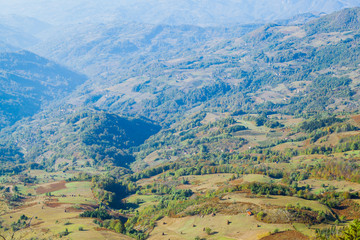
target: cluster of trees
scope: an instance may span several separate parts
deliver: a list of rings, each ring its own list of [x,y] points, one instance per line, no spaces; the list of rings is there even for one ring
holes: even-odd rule
[[[164,184],[153,183],[145,186],[136,193],[141,194],[151,194],[160,195],[164,195],[166,196],[162,199],[181,200],[185,200],[191,196],[192,196],[193,192],[189,189],[184,190],[176,189],[176,188],[172,186],[168,186]]]
[[[263,183],[253,182],[246,184],[240,185],[235,189],[233,189],[233,191],[238,190],[236,191],[246,190],[250,190],[252,194],[271,195],[278,195],[291,196],[295,194],[297,190],[298,189],[291,188],[286,186],[275,184],[269,184]]]
[[[320,194],[316,194],[310,193],[310,189],[308,185],[308,187],[298,187],[296,183],[290,186],[286,186],[278,184],[273,184],[253,182],[252,183],[248,183],[229,188],[230,189],[226,190],[231,192],[236,191],[250,190],[252,194],[256,195],[260,194],[261,195],[276,195],[291,196],[295,196],[309,200],[316,200],[325,205],[331,208],[335,208],[339,206],[345,199],[356,198],[360,195],[356,191],[355,193],[345,192],[337,192],[333,190],[329,190],[325,192]]]
[[[110,219],[108,220],[101,221],[97,220],[94,220],[94,223],[98,224],[101,227],[109,229],[115,231],[117,233],[126,233],[125,230],[126,230],[122,221],[118,219]]]
[[[350,224],[346,227],[335,227],[335,226],[328,228],[320,229],[316,229],[316,239],[321,240],[353,240],[360,239],[360,221],[357,219]]]
[[[330,116],[332,117],[328,117],[320,119],[316,119],[316,118],[311,120],[302,122],[299,127],[300,127],[300,129],[309,133],[310,133],[320,128],[322,128],[333,125],[335,123],[343,121],[343,120],[338,118],[335,116]]]
[[[345,180],[360,183],[360,168],[357,162],[349,160],[345,161],[329,160],[324,163],[320,163],[313,165],[308,165],[306,170],[312,177],[317,178],[331,180]]]
[[[139,188],[134,182],[130,181],[116,179],[113,177],[103,176],[105,177],[95,176],[92,179],[92,189],[94,194],[100,202],[104,204],[114,208],[119,209],[124,207],[124,203],[122,201],[125,197],[132,194],[136,192]]]
[[[13,232],[19,231],[21,229],[25,228],[27,225],[27,221],[29,218],[25,215],[24,214],[20,216],[17,222],[15,222],[11,223],[11,228]]]
[[[86,211],[80,214],[80,217],[94,218],[103,220],[107,219],[111,219],[112,217],[106,210],[102,208],[100,208],[90,211]]]

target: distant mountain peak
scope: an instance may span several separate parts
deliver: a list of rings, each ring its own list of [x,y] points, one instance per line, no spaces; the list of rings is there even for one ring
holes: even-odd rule
[[[323,32],[327,32],[352,31],[356,31],[360,29],[360,7],[356,7],[352,8],[347,8],[342,10],[322,17],[316,20],[314,20],[305,25],[305,28],[308,34],[314,34]]]

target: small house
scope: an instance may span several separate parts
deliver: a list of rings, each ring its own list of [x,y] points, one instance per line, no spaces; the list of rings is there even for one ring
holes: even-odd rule
[[[246,212],[246,213],[248,216],[252,216],[253,214],[251,211],[251,209],[247,209]]]

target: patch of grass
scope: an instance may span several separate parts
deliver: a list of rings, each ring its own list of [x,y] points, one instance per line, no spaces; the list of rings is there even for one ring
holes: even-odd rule
[[[312,228],[311,230],[306,224],[300,223],[293,223],[293,227],[298,231],[310,237],[315,237],[315,233]]]
[[[271,205],[276,206],[285,207],[289,204],[293,205],[294,206],[300,205],[302,207],[306,207],[310,208],[315,211],[321,211],[328,212],[329,210],[328,206],[323,205],[317,201],[308,200],[300,198],[287,196],[270,196],[270,198],[249,198],[244,194],[239,194],[233,193],[235,194],[229,194],[230,199],[224,201],[233,202],[250,202],[259,205]]]
[[[139,205],[138,211],[139,210],[141,210],[146,207],[150,205],[154,205],[158,203],[159,199],[159,196],[153,195],[140,195],[134,194],[127,198],[127,202]]]
[[[66,183],[66,189],[64,189],[57,191],[52,192],[53,195],[65,195],[69,194],[73,195],[77,195],[92,196],[91,189],[91,183],[89,182],[68,182],[70,183]]]
[[[248,175],[244,175],[243,178],[244,182],[252,182],[269,183],[279,181],[278,179],[274,179],[270,177],[264,175],[258,174],[246,174]]]
[[[69,196],[65,197],[58,197],[58,202],[61,203],[78,204],[89,204],[93,205],[97,204],[97,201],[94,199],[89,197],[77,196],[73,197]]]

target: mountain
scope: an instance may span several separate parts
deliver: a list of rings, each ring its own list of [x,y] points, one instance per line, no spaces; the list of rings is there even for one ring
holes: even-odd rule
[[[249,33],[255,26],[235,26],[227,28],[207,28],[188,26],[146,25],[138,24],[107,26],[91,25],[89,29],[72,35],[70,45],[64,40],[46,42],[46,48],[34,50],[66,65],[75,66],[78,70],[83,69],[92,77],[73,96],[73,101],[86,106],[90,106],[120,114],[139,115],[167,124],[178,121],[184,114],[203,109],[217,109],[224,111],[222,106],[226,103],[227,111],[236,111],[240,109],[246,112],[270,111],[292,113],[331,111],[342,109],[354,110],[358,107],[357,62],[358,46],[357,23],[346,19],[357,19],[359,15],[359,8],[345,10],[316,19],[302,25],[288,25],[268,24]],[[327,91],[320,93],[315,90],[320,88]],[[96,36],[87,33],[96,32]],[[313,30],[322,28],[318,32]]]
[[[359,106],[359,75],[357,67],[360,63],[359,54],[359,40],[357,31],[344,31],[336,29],[338,15],[350,13],[354,16],[359,16],[359,8],[346,10],[319,18],[303,25],[266,25],[244,35],[239,29],[245,33],[253,27],[247,28],[236,26],[232,29],[183,26],[124,25],[100,31],[97,38],[87,43],[86,33],[79,33],[78,42],[72,41],[70,47],[54,42],[56,50],[52,51],[64,64],[73,65],[79,70],[84,69],[91,77],[69,95],[51,107],[34,116],[31,121],[22,121],[9,130],[3,132],[4,139],[8,139],[5,135],[13,132],[15,137],[8,141],[23,142],[32,131],[42,133],[41,127],[50,124],[39,120],[44,119],[64,125],[65,118],[82,109],[95,109],[120,115],[145,117],[167,128],[200,111],[251,114],[284,114],[309,116],[323,113],[337,113],[343,111],[355,111]],[[326,20],[327,24],[323,31],[314,34],[308,31],[314,26],[321,25]],[[31,144],[21,144],[27,152],[31,149]],[[44,155],[35,151],[32,155],[32,159]],[[75,86],[63,90],[69,93]],[[54,152],[60,153],[60,148]],[[44,136],[39,139],[48,138]]]
[[[66,65],[75,67],[76,69],[85,71],[87,75],[93,78],[101,78],[110,81],[116,78],[117,80],[122,76],[124,71],[130,68],[135,69],[140,65],[144,65],[151,62],[174,58],[176,56],[184,56],[191,55],[200,46],[210,40],[219,39],[229,39],[242,36],[260,26],[261,25],[246,25],[227,27],[210,27],[206,28],[188,25],[174,26],[131,23],[125,23],[116,21],[106,24],[85,24],[80,27],[76,25],[68,28],[65,32],[54,33],[53,36],[30,49],[36,53]]]
[[[311,34],[326,33],[332,32],[351,31],[357,31],[360,29],[359,24],[360,23],[359,8],[349,8],[351,9],[346,9],[342,11],[336,12],[323,17],[317,21],[314,21],[308,24],[307,24],[306,28],[307,32]]]
[[[0,117],[0,128],[10,125],[23,118],[34,114],[40,110],[42,106],[53,100],[58,99],[69,93],[86,80],[85,76],[70,70],[60,65],[27,51],[20,51],[16,52],[4,52],[0,53]]]
[[[1,41],[5,43],[22,49],[33,45],[39,41],[33,36],[20,30],[15,29],[9,26],[0,24],[0,33]]]
[[[17,30],[17,31],[31,35],[35,37],[48,30],[52,27],[51,25],[45,22],[43,22],[35,18],[27,17],[14,14],[8,14],[4,15],[0,15],[0,22],[1,24],[9,27],[9,28]]]

